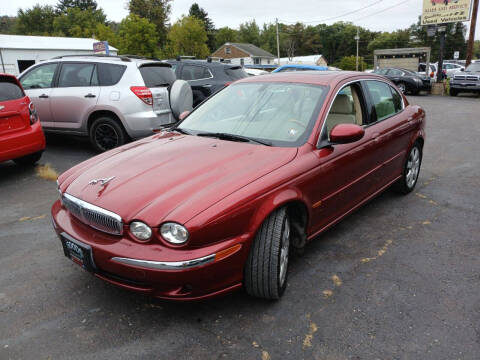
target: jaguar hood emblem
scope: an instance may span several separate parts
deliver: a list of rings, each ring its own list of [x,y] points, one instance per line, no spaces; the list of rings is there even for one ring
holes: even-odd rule
[[[89,185],[96,185],[98,182],[102,187],[106,185],[112,180],[116,177],[114,176],[110,177],[101,179],[94,179],[89,181],[88,184]]]

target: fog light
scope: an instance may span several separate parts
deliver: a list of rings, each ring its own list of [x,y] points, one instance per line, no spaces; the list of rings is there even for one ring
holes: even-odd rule
[[[135,221],[130,224],[130,229],[131,233],[139,240],[142,241],[146,241],[150,239],[152,234],[152,231],[150,227],[144,223],[139,221]]]

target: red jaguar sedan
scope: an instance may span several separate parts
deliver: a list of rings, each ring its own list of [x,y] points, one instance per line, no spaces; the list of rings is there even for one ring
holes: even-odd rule
[[[23,88],[15,76],[8,74],[0,73],[0,162],[12,160],[21,165],[31,165],[39,160],[45,147],[45,139],[41,125],[35,108],[29,97],[25,95]]]
[[[298,72],[267,75],[240,80],[211,97],[174,127],[153,136],[110,151],[79,164],[61,175],[58,180],[60,199],[52,207],[53,224],[62,244],[65,255],[99,278],[125,288],[171,300],[195,300],[223,294],[242,287],[252,296],[277,300],[286,288],[290,254],[389,187],[405,194],[414,190],[419,174],[425,137],[425,113],[420,107],[411,105],[391,82],[377,75],[351,72]]]

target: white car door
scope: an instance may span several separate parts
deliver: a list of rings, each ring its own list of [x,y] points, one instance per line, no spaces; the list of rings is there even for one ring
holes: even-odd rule
[[[55,76],[58,65],[58,63],[47,63],[32,68],[20,76],[20,81],[26,93],[30,98],[35,106],[40,119],[41,123],[44,128],[53,128],[54,124],[51,106],[51,94],[53,89]]]

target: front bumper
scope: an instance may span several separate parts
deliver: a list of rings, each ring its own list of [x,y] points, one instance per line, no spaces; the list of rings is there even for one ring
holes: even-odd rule
[[[93,275],[118,286],[131,290],[151,295],[158,298],[181,301],[198,300],[215,296],[235,290],[242,286],[244,264],[248,255],[250,237],[246,235],[238,238],[230,239],[197,249],[185,249],[171,248],[161,244],[138,243],[125,236],[110,235],[93,229],[71,216],[58,200],[52,207],[52,215],[54,228],[59,236],[66,235],[91,248],[91,254],[93,266]],[[236,250],[223,257],[217,256],[232,248]]]
[[[454,89],[459,91],[472,92],[479,92],[480,90],[480,83],[476,82],[469,82],[463,81],[465,82],[460,81],[454,82],[456,81],[451,81],[450,84],[450,89]]]

